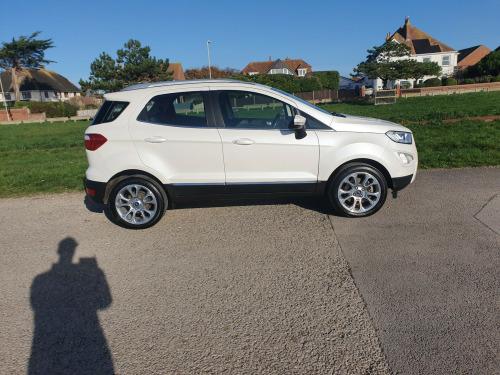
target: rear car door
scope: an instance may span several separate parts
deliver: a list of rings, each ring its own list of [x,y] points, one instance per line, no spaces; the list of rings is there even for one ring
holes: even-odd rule
[[[189,91],[156,93],[152,95],[142,103],[142,109],[137,118],[130,121],[129,130],[142,162],[148,167],[153,169],[163,176],[166,184],[173,189],[176,195],[210,194],[224,192],[225,177],[222,148],[220,136],[212,121],[207,120],[208,100],[208,88]]]

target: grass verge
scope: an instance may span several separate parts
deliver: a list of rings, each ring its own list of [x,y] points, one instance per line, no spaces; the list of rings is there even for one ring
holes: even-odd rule
[[[83,190],[82,182],[87,166],[83,135],[90,122],[65,123],[61,122],[54,123],[7,125],[0,127],[0,198],[15,197],[40,193],[58,193],[68,191]]]
[[[464,118],[477,116],[500,115],[500,92],[402,99],[395,105],[375,106],[364,103],[326,105],[321,107],[331,111],[381,118],[405,124],[413,131],[419,153],[419,168],[451,168],[489,166],[500,165],[500,120],[489,122],[465,120],[457,123],[444,123],[435,119]],[[58,193],[68,191],[84,190],[82,182],[87,166],[83,136],[85,129],[89,126],[90,122],[55,122],[53,123],[10,125],[0,126],[0,198],[14,197],[44,193]],[[419,124],[415,121],[431,121],[427,124]]]

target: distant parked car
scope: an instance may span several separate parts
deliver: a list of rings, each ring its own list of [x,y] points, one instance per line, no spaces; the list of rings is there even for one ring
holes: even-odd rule
[[[115,219],[127,228],[147,228],[158,222],[171,202],[203,198],[262,197],[280,195],[327,196],[336,211],[346,216],[363,217],[377,212],[385,202],[388,190],[398,191],[413,182],[417,169],[417,151],[410,130],[399,125],[381,120],[329,113],[282,91],[256,84],[229,80],[192,80],[136,85],[115,93],[105,95],[105,101],[85,135],[88,163],[85,182],[87,194],[95,202],[108,204]]]

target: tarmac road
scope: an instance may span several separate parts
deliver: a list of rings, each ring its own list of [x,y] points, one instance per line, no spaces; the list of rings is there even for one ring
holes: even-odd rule
[[[268,203],[186,205],[168,212],[159,225],[144,231],[128,231],[113,224],[96,205],[85,205],[82,193],[0,200],[2,234],[0,240],[0,372],[4,374],[66,373],[123,374],[260,373],[273,374],[383,374],[392,372],[406,374],[500,374],[499,348],[500,227],[496,226],[500,195],[500,167],[420,172],[416,182],[372,217],[355,220],[337,217],[319,201],[273,201]]]
[[[500,374],[500,168],[478,168],[474,169],[438,170],[420,172],[414,184],[402,192],[396,201],[389,199],[382,211],[373,216],[359,220],[332,218],[335,232],[356,283],[368,307],[383,349],[392,370],[402,374]]]

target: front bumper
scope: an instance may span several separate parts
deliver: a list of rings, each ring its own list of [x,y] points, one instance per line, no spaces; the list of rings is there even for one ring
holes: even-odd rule
[[[89,180],[85,177],[84,184],[85,190],[87,194],[87,195],[93,202],[97,203],[104,204],[105,193],[106,189],[106,183]]]
[[[403,189],[408,186],[411,182],[413,178],[413,174],[406,176],[393,178],[392,181],[392,190],[395,191],[399,191]]]

